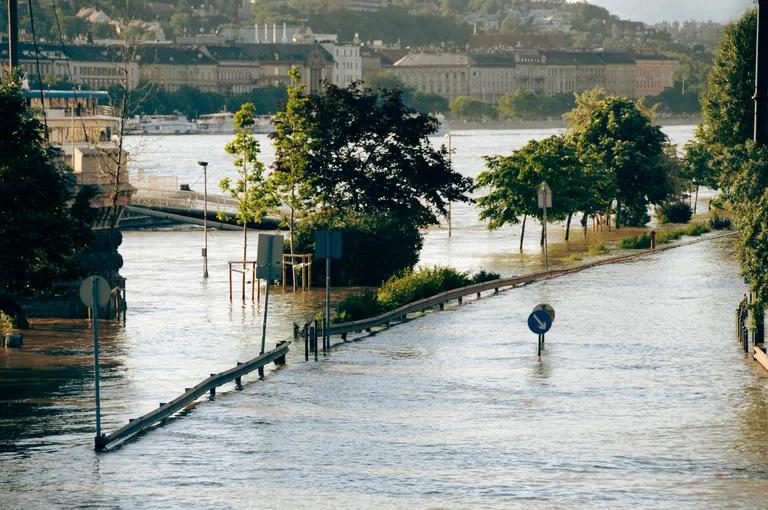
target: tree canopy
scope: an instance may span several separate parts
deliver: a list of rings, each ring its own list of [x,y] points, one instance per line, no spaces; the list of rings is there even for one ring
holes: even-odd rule
[[[272,135],[277,147],[275,170],[300,172],[307,185],[302,192],[309,194],[317,210],[331,211],[340,216],[350,212],[393,215],[422,226],[436,223],[438,216],[446,214],[448,201],[468,201],[466,194],[471,188],[471,180],[461,176],[451,168],[446,147],[433,148],[428,138],[437,132],[439,124],[434,116],[417,112],[403,103],[400,90],[361,90],[353,85],[343,89],[329,84],[322,92],[306,95],[302,92],[292,94],[284,110],[292,115],[279,115],[276,119],[276,132]],[[294,143],[298,138],[304,142]]]
[[[59,167],[52,150],[43,137],[43,127],[26,104],[21,92],[19,80],[6,72],[0,83],[0,154],[0,291],[18,297],[28,296],[49,289],[55,281],[78,276],[77,253],[91,240],[90,231],[80,214],[87,215],[88,204],[83,202],[83,194],[70,209],[70,203],[75,198],[73,174]]]

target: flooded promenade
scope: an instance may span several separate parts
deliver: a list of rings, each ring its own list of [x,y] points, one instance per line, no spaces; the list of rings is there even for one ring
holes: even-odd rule
[[[718,239],[517,289],[424,317],[339,348],[320,362],[305,363],[295,347],[284,370],[268,372],[265,384],[249,375],[241,392],[228,387],[211,402],[203,400],[187,414],[103,456],[92,452],[93,422],[91,349],[85,325],[51,323],[49,341],[29,342],[23,352],[4,352],[0,361],[0,501],[9,508],[93,507],[158,508],[225,508],[261,505],[294,508],[429,508],[760,508],[768,483],[766,375],[741,351],[734,338],[733,311],[745,288],[729,241]],[[211,279],[201,280],[200,230],[125,233],[122,251],[127,279],[129,313],[125,327],[104,326],[102,384],[104,427],[110,431],[204,378],[256,354],[260,345],[260,308],[227,301],[226,259],[239,257],[241,239],[237,232],[214,232],[210,243]],[[518,255],[515,229],[488,232],[469,207],[454,207],[454,238],[438,227],[427,233],[422,263],[452,264],[463,269],[490,269],[509,275],[540,268],[536,230],[531,228],[524,256]],[[268,331],[271,344],[290,335],[292,320],[319,309],[320,293],[275,293]],[[537,360],[535,338],[524,325],[532,305],[544,301],[554,304],[558,315],[543,358]],[[456,162],[470,175],[478,158],[464,162],[458,135]],[[510,134],[500,134],[497,153],[509,145]],[[466,142],[483,152],[482,140]]]

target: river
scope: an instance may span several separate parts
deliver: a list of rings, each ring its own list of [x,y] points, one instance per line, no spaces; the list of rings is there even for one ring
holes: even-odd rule
[[[139,508],[238,508],[266,505],[282,508],[444,508],[761,508],[768,479],[766,375],[741,353],[734,337],[732,315],[744,288],[730,243],[720,239],[536,284],[420,318],[339,348],[319,363],[305,363],[295,348],[283,370],[269,372],[263,384],[249,376],[242,392],[229,388],[184,415],[106,455],[92,452],[93,419],[89,332],[82,324],[43,323],[44,337],[29,342],[23,351],[0,350],[0,506],[10,508],[92,507]],[[239,256],[238,233],[214,232],[210,245],[211,279],[201,281],[200,231],[126,232],[122,249],[130,310],[125,327],[103,326],[103,425],[108,431],[174,397],[187,386],[258,353],[261,309],[227,301],[225,259]],[[427,231],[422,264],[449,263],[464,268],[487,268],[510,274],[541,266],[535,238],[520,257],[514,228],[489,233],[469,208],[455,207],[452,239],[443,226]],[[198,151],[208,158],[214,178],[226,162],[218,137],[170,137],[145,144],[146,172],[180,175],[196,186]],[[503,153],[549,131],[489,132],[455,133],[456,166],[469,176],[481,170],[481,154]],[[290,334],[291,320],[319,307],[319,293],[274,293],[268,332],[271,343]],[[552,302],[558,314],[542,360],[535,357],[535,338],[524,326],[533,303]],[[673,127],[670,136],[684,140],[691,131]]]

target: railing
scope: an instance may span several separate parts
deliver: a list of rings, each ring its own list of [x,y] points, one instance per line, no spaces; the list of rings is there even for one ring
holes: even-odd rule
[[[464,297],[474,294],[480,299],[481,293],[492,290],[496,293],[503,288],[521,286],[537,281],[575,273],[594,267],[630,260],[650,254],[709,240],[736,235],[730,232],[723,234],[710,236],[689,241],[631,253],[608,258],[568,268],[539,272],[521,276],[498,279],[455,289],[410,303],[396,309],[371,318],[331,325],[323,334],[325,347],[325,336],[341,335],[344,340],[349,332],[359,332],[400,320],[404,319],[409,313],[422,312],[437,306],[443,309],[445,303],[454,299],[461,303]]]
[[[276,348],[244,363],[239,363],[234,367],[223,372],[212,374],[194,387],[185,389],[184,393],[170,402],[160,404],[159,408],[135,419],[130,419],[129,423],[109,434],[94,438],[96,450],[104,450],[148,429],[179,411],[206,393],[214,397],[216,388],[222,385],[234,381],[240,387],[242,376],[258,369],[263,378],[263,367],[272,362],[278,365],[285,364],[285,358],[291,342],[283,341],[277,344]]]

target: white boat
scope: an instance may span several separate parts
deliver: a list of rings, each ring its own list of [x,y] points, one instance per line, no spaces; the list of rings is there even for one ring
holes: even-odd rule
[[[235,132],[234,113],[228,112],[200,115],[197,121],[197,133],[222,134],[231,134]],[[275,130],[271,120],[271,116],[265,116],[256,116],[254,119],[254,125],[251,130],[254,133],[269,133]]]
[[[197,132],[203,134],[229,134],[234,133],[234,114],[229,112],[200,115],[196,122],[197,128]]]
[[[149,115],[135,117],[128,122],[126,126],[128,132],[133,134],[154,135],[168,135],[191,134],[198,132],[196,124],[182,115]]]

